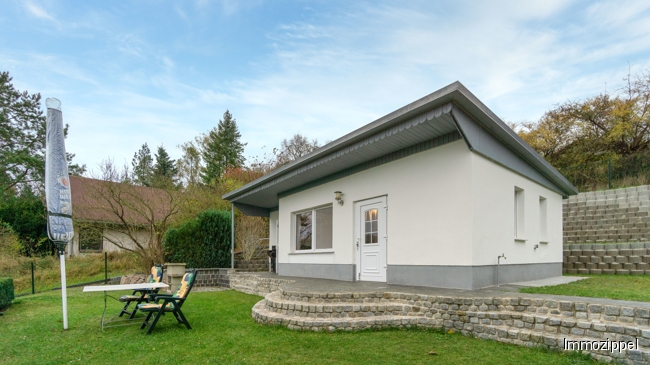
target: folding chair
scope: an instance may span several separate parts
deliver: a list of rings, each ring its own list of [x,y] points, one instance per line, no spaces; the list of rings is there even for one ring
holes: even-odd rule
[[[168,312],[173,313],[178,323],[183,324],[189,329],[192,328],[181,310],[182,306],[190,292],[194,284],[196,276],[196,269],[190,269],[184,276],[180,285],[174,294],[155,294],[150,296],[150,302],[137,305],[138,310],[148,313],[140,328],[148,327],[147,335],[151,334],[161,316]],[[154,314],[156,315],[152,322],[148,322]]]
[[[120,318],[124,314],[129,314],[129,319],[133,319],[138,309],[137,305],[143,302],[149,302],[149,296],[153,294],[157,294],[160,289],[139,289],[133,291],[132,295],[124,295],[119,298],[119,302],[124,302],[125,304],[122,310],[119,315]],[[163,277],[163,269],[162,265],[158,264],[151,267],[151,274],[148,278],[146,282],[153,283],[161,282]],[[128,308],[132,302],[136,302],[133,310],[129,311]]]

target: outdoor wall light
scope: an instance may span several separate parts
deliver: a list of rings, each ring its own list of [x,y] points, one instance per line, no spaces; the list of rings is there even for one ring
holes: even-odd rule
[[[335,199],[341,206],[344,204],[344,200],[343,202],[342,197],[343,193],[340,191],[336,191],[335,194]]]

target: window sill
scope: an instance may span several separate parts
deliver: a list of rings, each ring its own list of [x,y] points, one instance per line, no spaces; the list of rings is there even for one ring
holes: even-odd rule
[[[543,244],[547,244],[550,242],[548,241],[541,241],[538,243]]]
[[[334,250],[306,250],[304,251],[297,251],[289,253],[289,255],[295,255],[314,254],[327,254],[334,253]]]
[[[524,238],[516,238],[518,237],[514,238],[514,241],[517,242],[524,242],[524,243],[528,240]]]

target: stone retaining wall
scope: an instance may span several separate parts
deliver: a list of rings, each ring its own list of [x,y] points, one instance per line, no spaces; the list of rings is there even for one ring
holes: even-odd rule
[[[465,335],[525,346],[539,346],[562,349],[565,340],[596,340],[637,341],[642,349],[622,352],[592,351],[591,355],[596,359],[608,361],[616,360],[631,364],[650,362],[650,309],[642,308],[534,298],[484,298],[450,297],[397,293],[379,293],[315,294],[278,291],[268,295],[253,308],[253,318],[260,323],[283,325],[293,330],[327,331],[345,330],[351,331],[369,328],[404,327],[441,328],[457,330]]]
[[[194,285],[198,287],[230,287],[230,276],[234,271],[228,268],[198,268],[197,271],[197,275],[196,280]]]
[[[630,243],[626,244],[576,244],[564,245],[563,257],[563,273],[568,274],[606,274],[629,275],[650,275],[650,243]]]
[[[263,296],[276,291],[279,290],[281,285],[284,284],[294,282],[292,280],[264,277],[255,274],[245,273],[236,273],[230,276],[230,288],[243,292],[256,295]]]
[[[203,268],[197,270],[197,276],[195,286],[200,287],[222,287],[232,289],[251,294],[264,296],[279,289],[282,284],[293,282],[293,280],[282,279],[273,277],[263,277],[258,274],[252,273],[243,273],[227,268]]]
[[[634,187],[582,193],[575,195],[563,200],[563,240],[565,244],[607,242],[621,242],[626,243],[650,240],[650,185],[643,185]]]

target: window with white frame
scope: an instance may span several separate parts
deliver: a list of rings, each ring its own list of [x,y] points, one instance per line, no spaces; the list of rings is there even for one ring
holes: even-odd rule
[[[301,212],[295,214],[295,251],[309,251],[325,249],[332,249],[332,206],[325,207],[317,208]]]
[[[525,217],[524,210],[525,212],[524,199],[524,190],[518,187],[515,187],[514,194],[514,235],[515,239],[523,239],[525,232]]]
[[[539,205],[540,227],[540,242],[544,243],[548,243],[547,232],[547,198],[540,196],[539,199]]]

